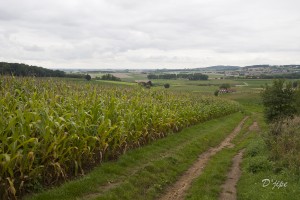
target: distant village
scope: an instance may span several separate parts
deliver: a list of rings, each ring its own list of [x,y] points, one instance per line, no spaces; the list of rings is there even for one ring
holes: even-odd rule
[[[228,77],[228,78],[233,77],[245,77],[250,78],[275,77],[280,75],[284,75],[288,76],[291,75],[300,74],[300,65],[256,65],[252,66],[241,67],[234,69],[216,70],[213,71],[211,70],[204,71],[203,73],[207,74],[214,73],[223,74],[225,78]]]

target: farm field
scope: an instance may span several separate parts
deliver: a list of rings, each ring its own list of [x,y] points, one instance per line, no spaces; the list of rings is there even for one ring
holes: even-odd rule
[[[271,84],[272,80],[227,80],[213,79],[206,81],[168,80],[153,80],[154,87],[146,89],[134,83],[105,81],[82,81],[62,79],[42,79],[1,77],[1,127],[1,180],[1,194],[4,199],[25,196],[24,199],[162,199],[170,192],[176,194],[172,199],[219,199],[235,156],[240,153],[244,153],[240,166],[241,176],[237,181],[236,196],[240,199],[252,199],[254,190],[259,190],[254,199],[281,199],[285,197],[293,199],[300,195],[299,182],[288,170],[278,173],[271,168],[277,164],[268,160],[268,149],[264,147],[263,136],[269,129],[264,120],[260,94],[263,84]],[[266,178],[282,180],[289,183],[288,187],[282,188],[263,187],[261,181]],[[223,83],[229,83],[237,92],[214,96],[214,92]],[[200,164],[190,180],[185,173],[198,162],[202,155],[209,155],[206,162]],[[182,190],[175,187],[181,179],[189,186]],[[253,171],[258,159],[264,159],[260,170]],[[172,86],[168,89],[162,86],[166,82]],[[253,157],[253,148],[259,150]],[[76,179],[63,184],[65,180]]]
[[[154,91],[136,87],[126,89],[94,83],[81,83],[28,78],[2,77],[1,82],[1,155],[2,159],[1,176],[1,193],[5,196],[14,196],[31,189],[33,184],[50,185],[75,175],[83,174],[85,169],[95,165],[103,160],[113,159],[124,153],[129,149],[139,147],[152,141],[166,136],[173,132],[177,132],[189,126],[240,111],[240,107],[236,102],[191,94],[179,94],[168,91]]]

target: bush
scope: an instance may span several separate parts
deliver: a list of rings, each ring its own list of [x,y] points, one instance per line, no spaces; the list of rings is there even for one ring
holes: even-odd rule
[[[219,94],[219,90],[216,90],[214,93],[215,96],[218,96]]]
[[[229,83],[224,83],[222,84],[221,84],[219,88],[222,89],[229,89],[231,87]]]
[[[167,84],[164,84],[164,88],[170,88],[170,84],[169,83],[165,83]]]
[[[270,86],[266,85],[265,89],[262,93],[262,98],[263,104],[265,108],[264,113],[265,111],[265,118],[266,118],[268,122],[272,122],[283,119],[288,117],[292,117],[296,112],[295,96],[296,94],[294,89],[293,91],[292,85],[290,82],[285,84],[285,80],[274,80],[272,86]]]
[[[86,76],[85,74],[85,79],[88,81],[92,80],[91,79],[91,77],[88,73]]]
[[[117,81],[121,81],[121,79],[111,74],[106,74],[102,76],[101,79],[102,80],[106,80]]]

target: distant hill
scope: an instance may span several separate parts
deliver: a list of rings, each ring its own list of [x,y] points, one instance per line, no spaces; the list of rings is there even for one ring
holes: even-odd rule
[[[219,65],[217,66],[213,66],[202,68],[198,68],[201,70],[206,70],[219,71],[234,70],[238,70],[242,68],[238,66],[229,66]]]
[[[262,65],[255,65],[247,66],[243,67],[246,69],[251,68],[287,68],[300,69],[300,65],[271,65],[266,64]]]

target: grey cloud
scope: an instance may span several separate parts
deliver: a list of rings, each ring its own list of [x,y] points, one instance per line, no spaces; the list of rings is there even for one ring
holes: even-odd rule
[[[36,45],[31,45],[27,46],[23,46],[24,50],[28,51],[37,52],[44,51],[44,49]]]
[[[56,0],[46,0],[42,1],[32,0],[23,1],[17,0],[0,0],[0,47],[2,60],[28,60],[35,63],[47,64],[48,67],[60,65],[71,66],[85,64],[96,67],[101,66],[139,66],[151,67],[157,64],[177,67],[181,65],[191,64],[192,66],[222,64],[241,64],[260,61],[264,59],[269,62],[279,62],[274,57],[293,63],[299,61],[295,55],[299,53],[300,41],[298,34],[300,30],[300,15],[298,11],[300,2],[296,0],[275,1],[265,0],[242,1],[234,0],[223,1],[219,0],[204,1],[194,0],[168,0],[164,1],[154,0],[89,0],[85,1],[75,0],[60,1]]]

